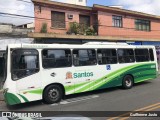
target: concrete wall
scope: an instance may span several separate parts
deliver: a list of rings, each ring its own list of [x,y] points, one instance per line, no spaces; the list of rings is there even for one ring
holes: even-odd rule
[[[35,27],[34,23],[29,23],[28,25],[27,23],[27,28],[34,28]]]
[[[5,24],[7,25],[3,24],[0,24],[0,33],[12,33],[12,25],[11,25]]]
[[[30,32],[31,32],[35,31],[33,29],[21,28],[13,28],[13,29],[12,33],[15,34],[19,35],[17,34],[27,35],[29,31]]]
[[[35,27],[34,24],[34,22],[30,23],[29,23],[21,25],[15,26],[18,28],[30,28],[31,29]]]
[[[98,19],[100,23],[99,29],[98,29],[100,37],[101,36],[108,36],[119,37],[123,37],[140,38],[160,38],[160,21],[156,20],[150,20],[151,22],[151,31],[141,31],[135,30],[135,18],[136,20],[137,18],[129,16],[125,16],[120,14],[117,15],[121,15],[123,18],[123,26],[122,28],[112,27],[112,15],[116,15],[117,14],[113,14],[99,11],[98,14]],[[137,17],[139,18],[137,19],[146,19],[146,18]]]
[[[11,35],[27,35],[29,31],[30,32],[34,32],[34,29],[32,28],[29,29],[25,28],[19,28],[9,24],[0,24],[0,34],[5,34],[6,36]]]
[[[0,50],[6,50],[6,46],[9,44],[13,44],[26,43],[33,43],[34,39],[32,38],[6,38],[0,37]]]

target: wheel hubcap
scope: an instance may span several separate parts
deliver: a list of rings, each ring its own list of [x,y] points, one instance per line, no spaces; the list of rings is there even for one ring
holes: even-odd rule
[[[54,89],[51,89],[48,94],[49,98],[51,98],[53,100],[57,99],[59,97],[59,93],[58,90]]]
[[[126,86],[130,87],[132,83],[130,79],[128,79],[125,81],[126,85]]]

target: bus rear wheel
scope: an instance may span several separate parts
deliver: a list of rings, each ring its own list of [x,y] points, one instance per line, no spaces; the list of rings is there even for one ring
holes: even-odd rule
[[[43,99],[46,103],[50,104],[57,103],[61,101],[63,95],[62,88],[60,86],[56,85],[52,85],[48,86],[45,90],[43,95]]]
[[[122,83],[122,87],[125,89],[129,89],[133,87],[133,77],[130,75],[126,75],[123,79]]]

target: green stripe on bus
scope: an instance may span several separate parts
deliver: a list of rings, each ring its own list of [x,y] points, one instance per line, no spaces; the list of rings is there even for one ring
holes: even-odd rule
[[[5,101],[8,105],[13,105],[21,103],[20,99],[14,94],[12,93],[5,93],[4,97]]]
[[[122,81],[122,76],[123,78],[125,74],[131,74],[135,75],[139,73],[140,71],[138,70],[144,70],[141,73],[145,75],[144,73],[148,74],[152,74],[152,75],[147,77],[147,78],[145,76],[145,79],[147,79],[151,77],[152,78],[154,78],[156,76],[156,71],[154,67],[152,70],[150,70],[152,65],[157,65],[154,63],[142,63],[144,64],[139,64],[128,66],[124,68],[122,68],[111,73],[107,75],[102,77],[103,78],[98,79],[91,83],[86,86],[83,87],[79,89],[74,91],[76,93],[84,92],[86,91],[95,90],[103,87],[104,86],[108,87],[119,86],[122,84],[120,80],[117,79],[121,79]],[[81,85],[87,84],[85,83],[87,82],[83,83],[77,85],[76,84],[74,88],[66,90],[66,92],[70,92],[69,91],[74,89],[75,87],[75,89],[79,87],[81,87]],[[141,81],[143,78],[140,79]],[[140,80],[138,78],[137,80]],[[106,82],[101,82],[104,81]],[[92,87],[91,89],[89,88]],[[137,82],[139,82],[137,81],[135,81]],[[154,75],[155,73],[155,76]],[[120,82],[117,82],[118,81]],[[107,84],[109,85],[106,85]]]
[[[43,93],[43,89],[38,89],[36,90],[26,91],[26,92],[34,94],[42,94]]]
[[[82,82],[84,83],[76,84],[73,86],[65,86],[65,91],[68,92],[66,91],[71,91],[75,89],[76,88],[77,88],[86,84],[88,82]]]
[[[21,97],[21,99],[22,97],[25,102],[29,102],[29,100],[27,98],[20,94],[17,94]]]

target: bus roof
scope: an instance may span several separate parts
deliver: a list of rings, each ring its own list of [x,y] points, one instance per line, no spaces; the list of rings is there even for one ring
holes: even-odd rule
[[[75,48],[155,48],[155,46],[147,45],[136,45],[120,44],[9,44],[8,47],[11,48],[33,48],[38,49],[53,48],[72,48],[70,49]]]

